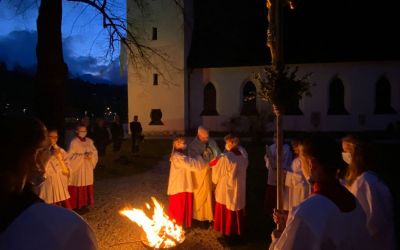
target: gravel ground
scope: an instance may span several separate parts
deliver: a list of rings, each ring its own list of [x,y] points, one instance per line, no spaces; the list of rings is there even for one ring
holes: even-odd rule
[[[169,169],[168,161],[166,158],[156,166],[146,172],[127,177],[100,180],[95,182],[95,207],[88,212],[82,215],[92,227],[95,232],[100,250],[129,249],[147,249],[141,244],[140,237],[142,230],[137,224],[130,221],[125,217],[119,214],[118,211],[128,206],[136,208],[143,208],[145,203],[150,201],[151,196],[155,197],[167,207],[168,198],[166,192]],[[225,249],[217,240],[219,234],[211,229],[200,229],[196,228],[186,234],[186,240],[176,249]],[[245,247],[245,249],[257,249],[249,246],[251,248]]]

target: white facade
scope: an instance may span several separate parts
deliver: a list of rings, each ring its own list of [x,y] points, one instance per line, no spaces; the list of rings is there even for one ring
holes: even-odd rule
[[[186,60],[189,53],[192,31],[191,27],[192,1],[184,1],[186,18],[183,17],[182,10],[175,5],[174,1],[166,0],[150,1],[147,14],[132,11],[128,11],[128,18],[135,18],[141,21],[141,27],[135,27],[135,31],[148,39],[143,42],[150,47],[161,51],[169,57],[167,61],[152,56],[151,61],[156,67],[144,66],[129,64],[128,75],[128,90],[129,120],[133,120],[133,115],[138,115],[145,134],[168,134],[183,133],[187,130],[194,129],[199,125],[204,125],[214,131],[227,131],[232,129],[228,121],[235,117],[241,117],[242,124],[240,129],[244,130],[248,129],[254,117],[240,116],[243,100],[243,87],[248,82],[253,82],[258,90],[261,90],[254,78],[254,74],[262,70],[261,66],[254,67],[200,68],[188,70]],[[385,62],[363,62],[329,63],[290,65],[288,66],[299,66],[298,76],[312,72],[311,80],[317,85],[311,89],[312,97],[305,97],[298,103],[303,115],[284,115],[284,129],[294,131],[347,131],[384,130],[390,122],[400,121],[400,61],[387,61]],[[374,114],[376,84],[381,77],[385,77],[390,84],[391,106],[396,113],[390,114]],[[340,79],[344,88],[344,106],[348,114],[333,115],[328,113],[329,93],[331,83],[334,78]],[[219,115],[201,115],[204,108],[204,88],[209,82],[215,87],[216,99],[216,110]],[[152,109],[161,109],[163,125],[150,125],[151,121],[150,113]],[[270,114],[271,110],[268,104],[258,98],[256,102],[258,114]],[[152,40],[152,29],[157,28],[157,40]],[[158,74],[158,85],[154,85],[154,74]],[[128,0],[128,9],[131,4]]]
[[[161,0],[157,1],[148,1],[143,12],[138,11],[138,8],[134,6],[134,1],[127,1],[128,5],[128,17],[136,20],[136,27],[129,27],[130,30],[142,38],[141,43],[157,51],[163,58],[152,54],[150,57],[151,64],[135,63],[130,59],[128,65],[128,112],[129,121],[132,121],[134,115],[138,115],[145,133],[160,133],[165,132],[184,133],[185,129],[185,116],[186,108],[185,97],[186,85],[186,73],[185,62],[189,48],[190,35],[189,28],[184,25],[184,16],[181,9],[172,1],[168,0]],[[153,109],[161,110],[162,114],[161,120],[162,124],[150,125],[152,120],[150,114]],[[185,7],[185,12],[189,12],[191,7],[188,3]]]
[[[332,63],[287,65],[291,67],[299,66],[298,76],[301,76],[312,71],[311,81],[316,84],[311,90],[312,97],[305,97],[300,101],[299,106],[303,113],[302,115],[284,115],[284,129],[294,131],[351,131],[374,130],[384,130],[390,122],[400,121],[400,61],[394,61],[390,62],[366,62]],[[261,88],[254,79],[254,73],[262,71],[262,67],[233,67],[231,68],[217,68],[197,69],[191,74],[190,85],[190,124],[192,129],[202,124],[216,131],[225,131],[229,129],[226,124],[229,119],[240,116],[242,105],[243,86],[248,81],[252,81],[259,92]],[[374,114],[376,84],[381,77],[385,77],[390,82],[391,106],[397,113],[389,114]],[[349,114],[337,115],[328,114],[329,88],[332,81],[335,77],[339,78],[344,86],[344,105]],[[210,81],[216,89],[216,108],[219,116],[200,116],[203,109],[203,89]],[[257,109],[260,115],[264,112],[271,113],[271,107],[257,97]],[[311,120],[312,113],[318,114],[320,118],[318,124],[313,124]],[[244,121],[243,129],[249,128]]]

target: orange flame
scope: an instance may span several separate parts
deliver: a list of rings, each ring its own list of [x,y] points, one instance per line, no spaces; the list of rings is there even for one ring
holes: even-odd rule
[[[154,212],[152,218],[149,218],[142,210],[138,209],[125,209],[120,211],[120,214],[127,216],[130,220],[136,223],[143,229],[146,234],[147,242],[150,247],[159,248],[167,248],[172,247],[178,244],[183,242],[184,238],[184,231],[182,227],[178,225],[173,221],[170,220],[168,216],[164,213],[163,207],[153,196],[151,198],[154,204]],[[146,202],[146,207],[150,210],[150,205]]]

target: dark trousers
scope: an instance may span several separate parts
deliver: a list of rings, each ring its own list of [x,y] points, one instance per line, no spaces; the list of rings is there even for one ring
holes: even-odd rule
[[[132,143],[132,152],[135,153],[139,151],[139,148],[140,140],[139,136],[134,135],[134,136],[131,137]]]

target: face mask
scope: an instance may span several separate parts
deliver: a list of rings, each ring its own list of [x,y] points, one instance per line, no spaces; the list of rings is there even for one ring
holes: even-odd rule
[[[342,152],[342,157],[345,163],[346,162],[347,164],[351,164],[352,159],[351,154],[352,153],[346,152]]]
[[[87,132],[78,132],[78,136],[82,138],[85,138],[87,134]]]

